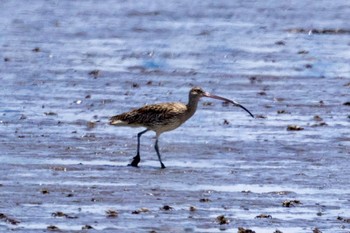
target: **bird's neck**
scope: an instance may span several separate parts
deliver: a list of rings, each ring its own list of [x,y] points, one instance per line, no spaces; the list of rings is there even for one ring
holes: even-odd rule
[[[194,114],[196,111],[198,105],[199,99],[200,98],[197,98],[190,96],[189,99],[187,106],[186,104],[187,108],[187,119],[194,115]]]

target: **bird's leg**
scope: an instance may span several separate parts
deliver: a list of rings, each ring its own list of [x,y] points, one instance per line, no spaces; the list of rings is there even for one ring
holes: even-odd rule
[[[157,136],[155,143],[155,149],[157,153],[158,158],[161,165],[162,170],[163,169],[166,168],[163,163],[161,159],[161,156],[159,151],[158,142],[158,138]]]
[[[137,152],[137,154],[133,159],[133,160],[129,166],[137,167],[139,162],[140,162],[140,138],[142,135],[143,134],[147,132],[149,130],[147,129],[143,131],[139,133],[138,133],[137,137],[138,136]]]

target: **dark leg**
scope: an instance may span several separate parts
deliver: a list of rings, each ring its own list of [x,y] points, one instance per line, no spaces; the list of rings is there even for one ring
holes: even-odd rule
[[[138,136],[137,152],[137,155],[134,157],[132,162],[130,162],[132,163],[127,166],[130,166],[137,167],[139,162],[140,162],[140,139],[141,135],[147,132],[148,131],[150,130],[147,129],[143,131],[139,133],[138,133],[137,137]]]
[[[158,158],[161,165],[162,170],[163,169],[166,168],[162,162],[160,152],[159,154],[158,140],[158,136],[155,143],[155,149],[157,153]]]

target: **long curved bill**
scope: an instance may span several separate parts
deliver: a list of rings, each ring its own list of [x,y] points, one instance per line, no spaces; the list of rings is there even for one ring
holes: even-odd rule
[[[216,99],[228,102],[243,109],[248,113],[249,113],[250,116],[254,118],[254,115],[247,109],[243,106],[237,102],[226,98],[210,94],[211,93],[206,92],[202,95],[209,98],[211,98]]]

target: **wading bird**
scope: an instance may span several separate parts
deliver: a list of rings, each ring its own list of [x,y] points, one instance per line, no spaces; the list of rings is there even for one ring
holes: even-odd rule
[[[131,166],[137,167],[140,161],[140,137],[145,133],[151,130],[156,133],[155,149],[162,169],[166,167],[163,164],[159,150],[158,143],[159,136],[164,132],[174,130],[194,115],[199,101],[201,97],[207,97],[228,102],[243,109],[250,114],[250,116],[254,118],[253,114],[243,106],[236,102],[219,96],[213,95],[204,91],[200,87],[195,87],[190,90],[188,103],[186,104],[178,102],[163,103],[157,104],[147,105],[143,107],[111,117],[109,123],[111,125],[118,126],[141,127],[145,127],[146,129],[138,133],[137,137],[137,153],[130,165]]]

